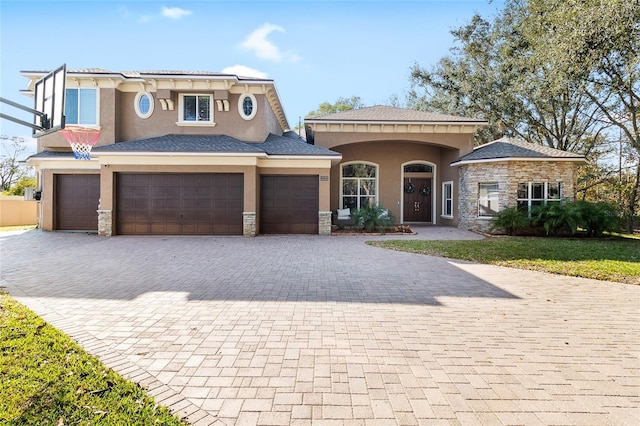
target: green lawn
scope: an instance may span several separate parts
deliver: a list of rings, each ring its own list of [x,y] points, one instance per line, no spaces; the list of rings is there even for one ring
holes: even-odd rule
[[[524,269],[544,271],[558,274],[634,284],[640,284],[640,239],[630,236],[605,239],[566,239],[544,238],[490,237],[483,240],[465,241],[443,241],[397,240],[367,242],[371,245],[401,251],[431,255]]]
[[[155,425],[186,425],[170,413],[166,407],[157,406],[151,397],[135,383],[127,381],[92,357],[66,336],[46,323],[40,318],[6,294],[0,294],[0,424],[19,425],[25,424],[44,425]]]

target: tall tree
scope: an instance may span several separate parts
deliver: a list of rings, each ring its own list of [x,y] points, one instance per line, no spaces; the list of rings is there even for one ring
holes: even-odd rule
[[[589,154],[604,138],[603,127],[598,110],[576,82],[568,81],[563,85],[553,84],[547,63],[537,60],[532,54],[531,41],[523,34],[522,25],[527,12],[520,2],[511,2],[492,22],[476,14],[469,24],[452,31],[456,44],[451,50],[451,56],[443,58],[431,71],[416,65],[412,68],[412,90],[408,104],[419,109],[438,109],[447,112],[483,118],[490,122],[491,126],[479,135],[479,142],[486,142],[502,135],[514,136],[555,148]]]
[[[604,120],[616,129],[634,153],[635,173],[634,183],[628,197],[625,210],[628,218],[628,230],[631,231],[633,215],[637,215],[640,193],[640,0],[530,0],[523,3],[527,10],[527,17],[523,24],[523,31],[529,40],[544,40],[544,43],[532,43],[532,55],[536,60],[548,63],[553,71],[555,85],[562,85],[569,81],[580,81],[585,94],[605,116]]]
[[[360,97],[358,96],[351,96],[350,98],[346,98],[342,97],[338,98],[336,102],[332,103],[326,102],[321,103],[316,110],[311,111],[307,114],[306,118],[313,117],[318,117],[339,112],[347,111],[357,109],[363,108],[365,106]]]

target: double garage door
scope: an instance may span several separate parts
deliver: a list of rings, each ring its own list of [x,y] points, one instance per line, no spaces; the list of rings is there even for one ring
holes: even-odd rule
[[[133,235],[241,235],[243,231],[242,217],[244,192],[243,174],[235,173],[228,174],[214,173],[159,174],[153,173],[118,173],[116,177],[116,234]]]
[[[115,233],[122,235],[241,235],[243,230],[244,175],[239,173],[117,173],[115,187]],[[264,234],[318,234],[318,176],[308,175],[261,176],[260,181],[260,232]],[[97,207],[100,194],[100,175],[55,175],[55,228],[61,230],[79,230],[96,231],[98,227]]]

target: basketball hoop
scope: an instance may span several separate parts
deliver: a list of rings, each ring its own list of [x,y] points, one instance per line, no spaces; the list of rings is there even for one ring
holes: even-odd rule
[[[85,160],[90,160],[90,153],[92,148],[100,137],[100,130],[96,129],[76,126],[68,126],[63,129],[60,132],[70,144],[76,159]]]

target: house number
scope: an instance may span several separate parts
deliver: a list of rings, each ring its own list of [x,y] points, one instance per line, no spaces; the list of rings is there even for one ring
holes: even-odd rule
[[[320,181],[328,181],[329,179],[329,177],[327,176],[320,176]]]
[[[414,202],[414,210],[415,212],[419,212],[420,210],[420,203],[421,202],[418,201]]]

